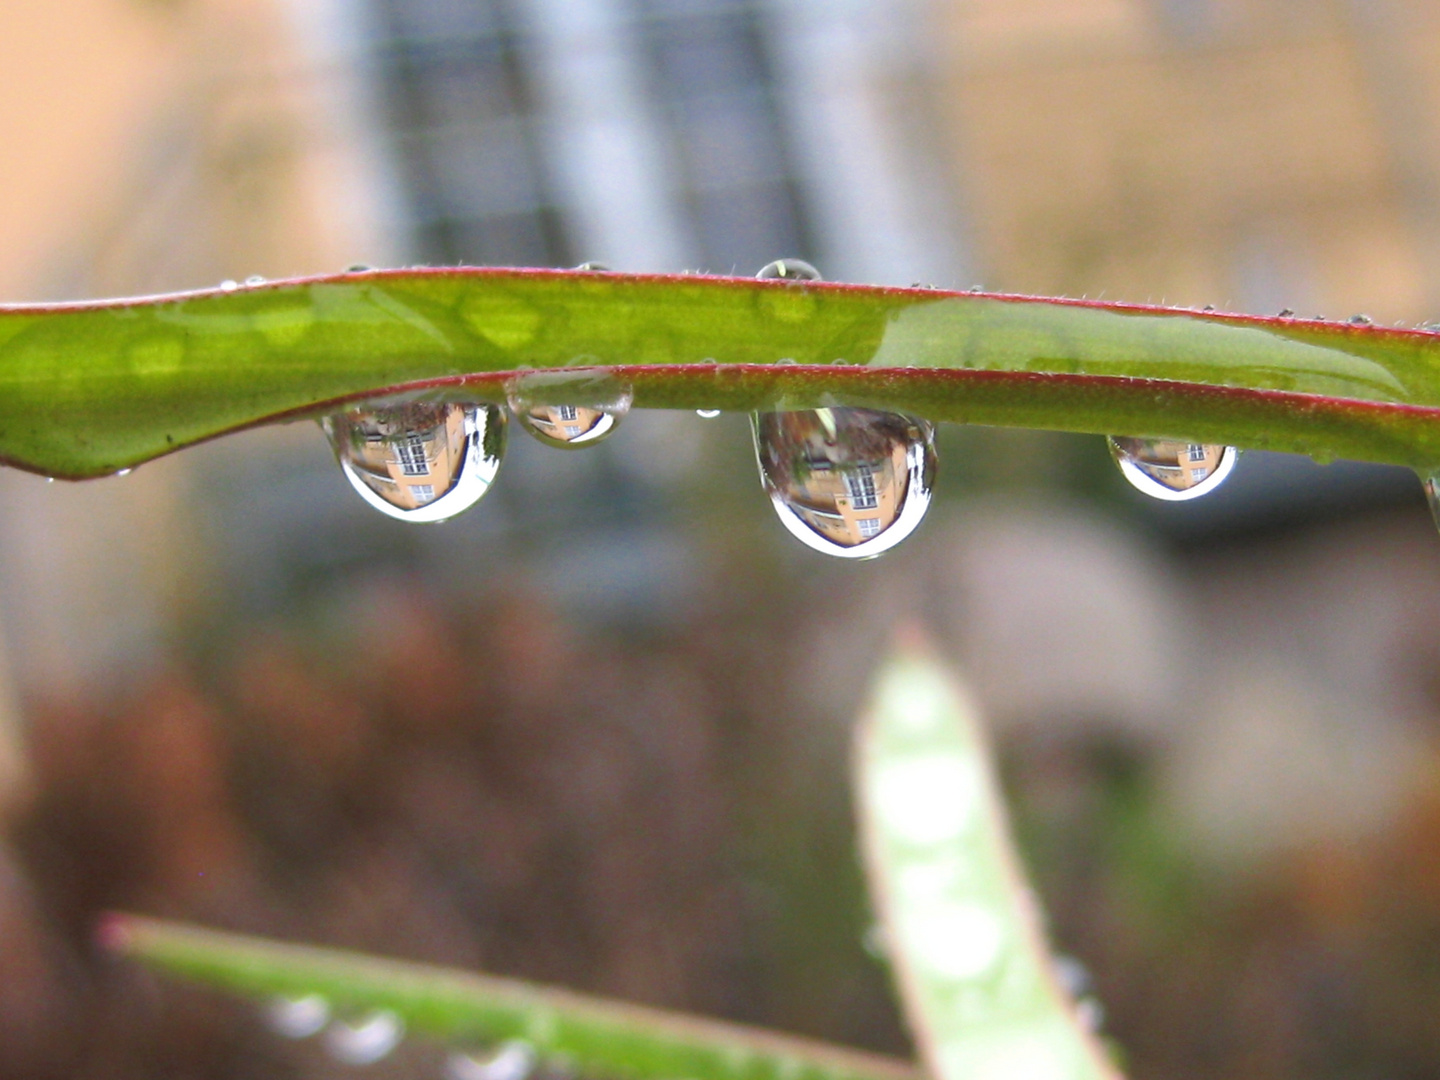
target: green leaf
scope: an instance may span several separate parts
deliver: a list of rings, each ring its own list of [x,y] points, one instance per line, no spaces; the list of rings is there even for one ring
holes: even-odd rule
[[[101,939],[111,949],[178,976],[245,995],[267,998],[319,995],[341,1014],[390,1010],[410,1029],[471,1049],[475,1044],[514,1039],[530,1042],[541,1055],[562,1058],[585,1074],[642,1080],[921,1080],[907,1062],[745,1027],[592,998],[515,981],[313,947],[286,944],[128,915],[111,915],[102,930]]]
[[[913,639],[884,665],[857,740],[857,765],[862,843],[868,874],[905,1012],[929,1075],[948,1080],[1111,1080],[1119,1076],[1057,982],[1033,895],[1027,887],[1008,832],[996,779],[974,705]]]
[[[1429,471],[1440,464],[1440,337],[1428,331],[928,290],[694,276],[641,276],[574,271],[453,269],[369,272],[129,301],[0,309],[0,459],[34,471],[73,478],[101,475],[243,426],[319,413],[379,392],[423,389],[458,400],[501,400],[506,376],[527,368],[613,368],[633,385],[637,407],[753,409],[860,405],[918,413],[930,419],[1180,439],[1402,463]]]

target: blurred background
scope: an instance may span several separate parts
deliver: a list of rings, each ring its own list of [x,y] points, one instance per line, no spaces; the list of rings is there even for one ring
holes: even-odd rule
[[[1136,1079],[1440,1076],[1440,544],[1413,475],[1380,467],[1247,454],[1224,489],[1194,504],[1149,504],[1119,479],[1098,436],[942,428],[939,496],[919,534],[873,564],[824,559],[783,532],[758,485],[745,417],[632,414],[603,445],[569,454],[515,431],[495,490],[459,520],[419,527],[381,517],[354,495],[315,424],[251,431],[91,485],[0,475],[0,1078],[331,1077],[351,1071],[268,1031],[253,1007],[157,980],[94,952],[96,913],[110,907],[510,974],[907,1054],[854,863],[846,773],[849,727],[894,619],[921,616],[992,716],[1019,831],[1061,949],[1084,963]],[[1440,318],[1440,10],[1417,0],[190,0],[0,2],[0,300],[18,301],[142,293],[372,265],[475,263],[751,273],[781,255],[809,258],[831,279],[1019,291],[1413,323]],[[441,1048],[407,1043],[371,1076],[440,1076]]]

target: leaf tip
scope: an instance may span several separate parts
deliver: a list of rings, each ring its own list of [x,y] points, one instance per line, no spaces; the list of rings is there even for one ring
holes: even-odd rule
[[[122,955],[132,952],[136,937],[136,928],[132,917],[116,912],[106,912],[97,921],[94,933],[94,941],[102,951]]]

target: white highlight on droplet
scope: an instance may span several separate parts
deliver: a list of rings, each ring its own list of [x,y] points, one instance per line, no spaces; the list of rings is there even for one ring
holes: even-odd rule
[[[883,767],[875,782],[873,792],[876,808],[885,827],[898,839],[914,845],[933,845],[957,839],[974,823],[981,801],[983,777],[974,759],[960,753],[943,753],[898,760]]]
[[[446,1080],[525,1080],[537,1064],[537,1053],[530,1043],[520,1040],[512,1040],[501,1044],[491,1055],[483,1056],[459,1053],[453,1054],[446,1060],[445,1071]]]
[[[973,903],[957,903],[934,908],[908,920],[907,935],[914,952],[925,966],[938,975],[948,979],[965,980],[977,978],[989,972],[1000,958],[1005,936],[1003,925],[998,915],[982,905]]]
[[[335,1059],[350,1065],[368,1065],[383,1059],[399,1044],[404,1034],[404,1024],[396,1014],[382,1009],[355,1026],[338,1021],[326,1031],[326,1048]]]
[[[296,998],[281,997],[273,1000],[266,1008],[265,1016],[268,1026],[278,1034],[288,1038],[301,1039],[314,1035],[324,1028],[329,1021],[330,1009],[325,999],[316,993]]]
[[[722,411],[718,409],[696,409],[696,415],[703,419],[711,419],[719,417]]]

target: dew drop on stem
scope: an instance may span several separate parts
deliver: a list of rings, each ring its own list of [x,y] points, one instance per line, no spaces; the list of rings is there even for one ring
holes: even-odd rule
[[[821,274],[813,265],[800,259],[786,258],[773,261],[762,268],[756,275],[760,280],[821,281]]]
[[[502,1044],[488,1055],[457,1053],[450,1055],[445,1064],[445,1080],[526,1080],[537,1064],[537,1053],[532,1044],[519,1040],[512,1040]]]
[[[612,434],[630,408],[632,393],[628,386],[612,378],[536,373],[514,379],[507,389],[507,400],[510,410],[521,427],[545,445],[565,449],[578,449],[595,444]]]
[[[282,997],[274,999],[265,1010],[266,1023],[274,1032],[287,1038],[300,1039],[315,1035],[325,1027],[330,1017],[330,1009],[327,1001],[317,993],[298,997]]]
[[[325,1033],[325,1048],[334,1059],[348,1065],[368,1065],[379,1061],[388,1055],[400,1042],[404,1035],[404,1023],[394,1012],[381,1010],[354,1024],[337,1020]]]
[[[933,429],[928,422],[908,415],[856,408],[832,408],[754,414],[752,426],[762,484],[786,530],[808,546],[827,555],[856,559],[871,558],[889,550],[913,532],[930,506],[937,459],[933,442]]]
[[[1165,501],[1189,501],[1214,491],[1228,476],[1238,460],[1238,449],[1230,446],[1191,443],[1174,440],[1112,436],[1107,439],[1111,454],[1125,479],[1146,495]]]
[[[423,523],[445,521],[475,504],[491,487],[504,454],[507,418],[500,407],[488,404],[413,403],[364,407],[329,416],[322,423],[346,478],[367,503],[389,517]]]

